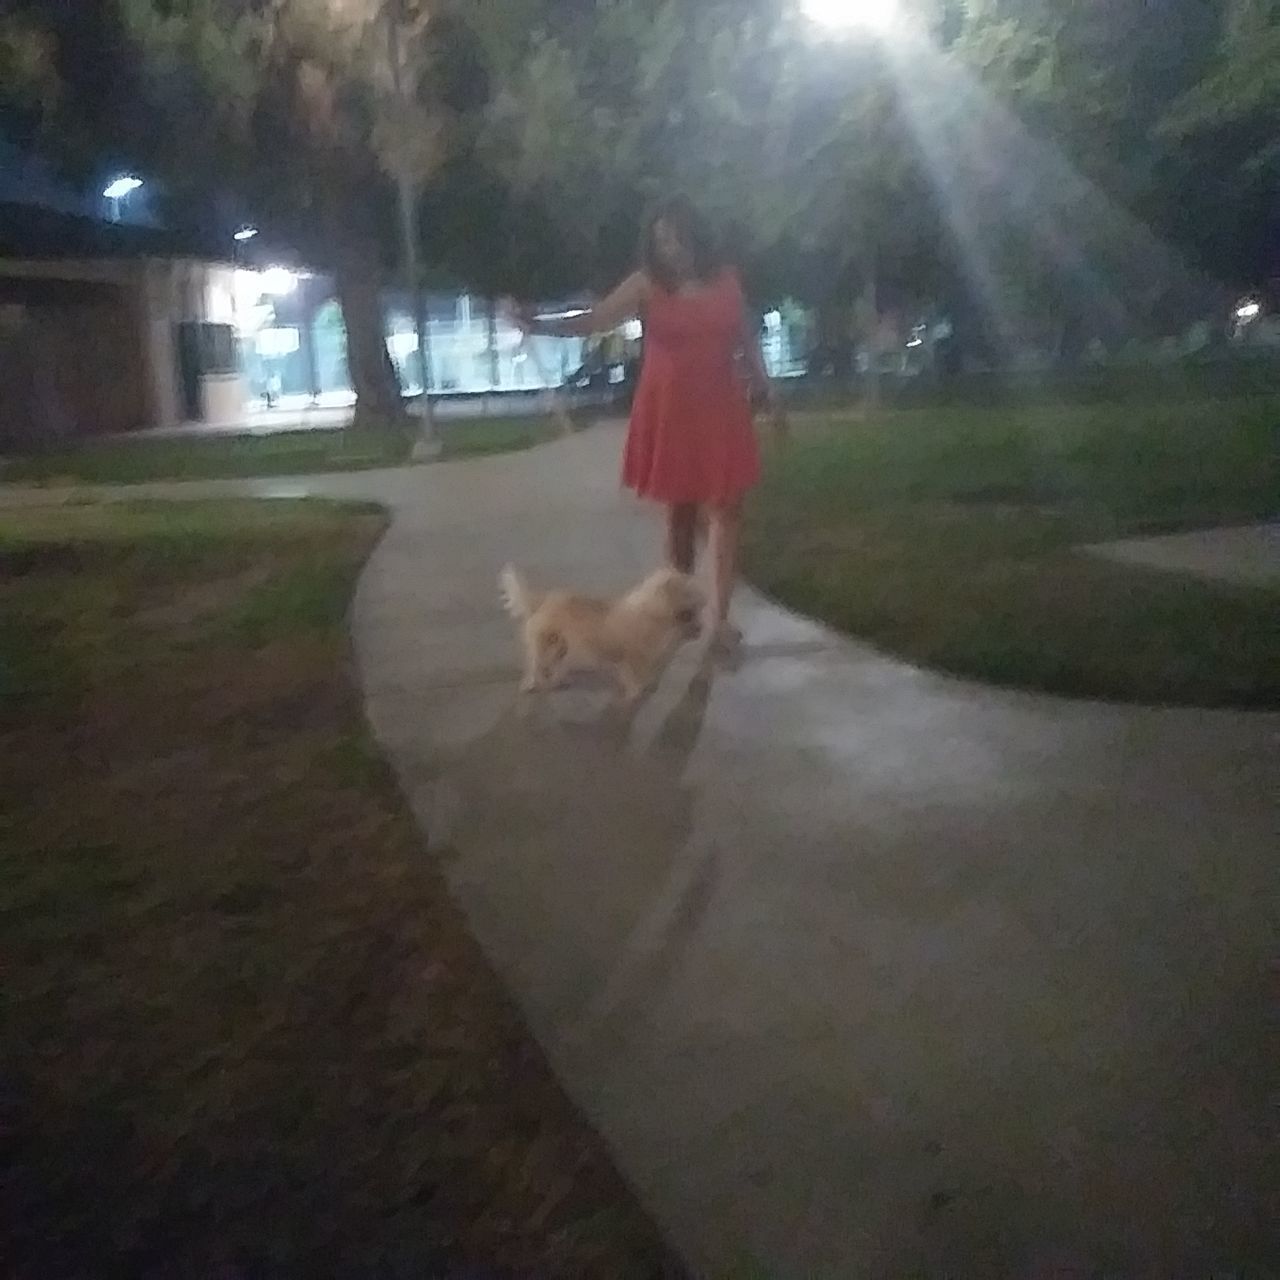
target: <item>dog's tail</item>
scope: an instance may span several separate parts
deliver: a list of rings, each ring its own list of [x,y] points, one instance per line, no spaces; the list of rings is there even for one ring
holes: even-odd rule
[[[502,571],[499,577],[500,594],[504,608],[514,618],[520,621],[526,621],[537,609],[541,598],[530,590],[526,581],[517,569],[511,565],[507,565]]]

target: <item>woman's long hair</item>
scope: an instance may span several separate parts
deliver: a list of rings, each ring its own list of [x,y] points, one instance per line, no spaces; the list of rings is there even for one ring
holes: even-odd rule
[[[641,264],[651,279],[667,291],[674,291],[681,283],[661,259],[656,242],[656,226],[662,221],[672,228],[689,251],[693,277],[701,283],[712,281],[724,266],[724,258],[720,244],[709,222],[688,197],[677,195],[664,200],[650,210],[644,222],[639,255]]]

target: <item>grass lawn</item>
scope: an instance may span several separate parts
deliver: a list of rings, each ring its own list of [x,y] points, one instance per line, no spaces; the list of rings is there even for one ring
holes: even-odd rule
[[[194,436],[186,439],[146,438],[83,442],[67,448],[0,461],[0,482],[51,485],[84,484],[124,484],[160,480],[191,480],[307,474],[405,465],[409,460],[415,433],[402,428],[372,428],[356,430],[302,430],[255,436]],[[559,426],[550,416],[441,420],[442,456],[449,459],[506,452],[527,448],[558,436]]]
[[[474,420],[444,420],[439,425],[445,460],[519,451],[560,437],[562,429],[559,423],[549,416],[499,418],[485,418]],[[584,422],[579,414],[574,423],[580,428]]]
[[[1280,399],[1260,398],[1182,403],[889,410],[865,422],[850,414],[799,416],[790,446],[772,456],[746,525],[746,570],[762,590],[915,663],[989,681],[1071,695],[1161,703],[1280,706],[1280,593],[1221,585],[1114,564],[1079,552],[1079,544],[1142,533],[1250,521],[1280,512]]]
[[[0,513],[0,1002],[0,1120],[6,1140],[0,1163],[0,1254],[12,1276],[432,1276],[446,1273],[653,1276],[666,1264],[661,1246],[595,1137],[570,1107],[452,903],[364,726],[344,625],[354,576],[384,525],[375,511],[313,503],[62,506]]]

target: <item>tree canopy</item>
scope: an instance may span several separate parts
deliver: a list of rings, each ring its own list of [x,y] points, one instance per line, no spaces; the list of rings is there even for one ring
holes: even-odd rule
[[[235,208],[338,274],[350,323],[366,336],[360,394],[379,410],[391,410],[390,370],[372,334],[377,287],[395,262],[391,175],[408,166],[422,190],[419,233],[430,270],[487,293],[545,294],[605,285],[629,266],[643,209],[659,193],[684,189],[728,229],[757,297],[793,295],[825,308],[879,288],[880,298],[969,296],[1012,329],[1038,311],[1084,326],[1145,322],[1170,290],[1190,296],[1205,279],[1246,281],[1280,269],[1271,258],[1280,149],[1280,0],[902,0],[905,24],[891,36],[855,30],[837,39],[806,21],[796,0],[93,0],[11,0],[0,34],[0,66],[13,120],[39,118],[63,155],[121,154],[161,175],[188,208]],[[386,21],[399,21],[408,72],[407,102],[388,81]]]
[[[872,279],[896,295],[974,293],[1013,330],[1036,312],[1095,329],[1152,326],[1168,297],[1204,298],[1213,279],[1242,280],[1278,269],[1265,255],[1274,209],[1278,16],[1274,0],[915,0],[902,0],[911,22],[891,38],[855,31],[839,39],[812,29],[795,4],[616,0],[576,3],[476,1],[474,21],[494,79],[477,147],[495,178],[568,244],[584,278],[599,281],[623,268],[641,209],[659,191],[685,189],[733,230],[758,293],[847,301]]]
[[[396,259],[390,171],[406,163],[423,179],[441,167],[453,116],[449,78],[433,74],[438,58],[428,10],[408,2],[397,13],[412,72],[407,94],[394,95],[389,79],[383,7],[363,0],[67,0],[18,0],[8,22],[10,59],[22,55],[29,74],[9,92],[10,111],[44,147],[72,166],[113,154],[158,177],[171,208],[187,222],[210,225],[228,238],[237,222],[250,218],[278,242],[291,244],[306,262],[333,271],[349,333],[348,356],[360,417],[392,418],[403,412],[394,373],[385,347],[379,290]]]

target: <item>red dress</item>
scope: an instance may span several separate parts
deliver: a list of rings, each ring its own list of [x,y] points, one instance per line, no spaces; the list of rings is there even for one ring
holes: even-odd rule
[[[729,504],[742,496],[759,479],[760,463],[747,389],[736,363],[742,343],[743,294],[736,273],[727,270],[711,282],[688,295],[668,292],[655,283],[644,316],[643,364],[633,406],[623,462],[623,483],[641,496],[665,503]]]

